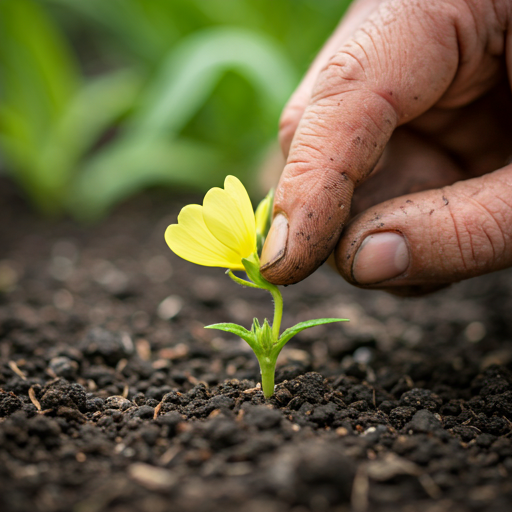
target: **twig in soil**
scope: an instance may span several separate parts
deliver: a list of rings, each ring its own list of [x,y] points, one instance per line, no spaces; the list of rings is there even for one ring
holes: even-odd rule
[[[157,467],[145,463],[138,462],[131,464],[128,468],[128,474],[130,478],[147,489],[155,491],[165,491],[172,487],[176,484],[177,478],[172,472],[166,469]]]
[[[196,385],[199,383],[199,380],[188,372],[185,372],[185,375],[189,383],[190,383],[195,386]]]
[[[439,487],[431,477],[428,473],[422,473],[418,478],[419,482],[427,494],[433,499],[437,500],[443,495]]]
[[[122,376],[122,371],[124,370],[128,363],[128,360],[125,358],[121,359],[120,359],[116,366],[115,370],[118,375],[119,373],[119,376]]]
[[[164,348],[159,351],[158,354],[160,358],[172,360],[181,358],[185,357],[188,353],[189,349],[186,344],[180,343],[172,347]]]
[[[162,466],[167,466],[182,450],[182,449],[179,445],[175,445],[167,449],[160,458],[160,461],[159,461]]]
[[[76,452],[75,459],[78,461],[76,462],[82,463],[86,461],[87,459],[87,458],[86,454],[82,452],[78,452],[77,454]]]
[[[506,468],[503,464],[499,464],[498,466],[498,470],[500,474],[503,478],[507,478],[509,475],[509,474]]]
[[[354,512],[366,512],[369,504],[368,496],[369,492],[369,479],[366,466],[361,464],[358,469],[354,478],[351,496],[351,504]]]
[[[151,348],[150,344],[146,339],[142,338],[141,338],[136,341],[136,351],[141,360],[148,361],[152,360],[151,359]]]
[[[39,412],[43,411],[40,403],[37,399],[33,386],[29,388],[28,394],[30,399],[32,403],[36,408],[38,411]]]
[[[11,360],[8,364],[12,371],[18,375],[22,380],[26,380],[26,375],[21,371],[16,363],[17,362],[15,362]]]
[[[128,384],[125,384],[123,389],[122,396],[123,398],[127,398],[129,393],[129,388]]]
[[[258,382],[256,386],[253,388],[247,389],[242,392],[245,394],[254,394],[260,391],[261,389],[261,383]]]
[[[155,408],[154,413],[153,420],[156,420],[159,414],[162,407],[163,402],[161,401]]]

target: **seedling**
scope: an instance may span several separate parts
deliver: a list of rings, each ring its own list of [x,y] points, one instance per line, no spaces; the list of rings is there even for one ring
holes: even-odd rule
[[[268,398],[273,395],[275,368],[278,356],[285,344],[300,331],[319,325],[343,321],[348,319],[327,318],[305,321],[287,329],[280,334],[283,306],[283,299],[278,287],[269,282],[261,275],[259,255],[269,228],[273,201],[272,192],[261,202],[255,213],[246,190],[240,181],[234,176],[226,176],[224,189],[215,187],[208,191],[202,205],[189,205],[184,207],[178,217],[178,224],[169,225],[165,233],[165,239],[171,250],[184,259],[200,265],[227,268],[227,275],[236,283],[246,287],[266,290],[272,295],[274,302],[274,315],[272,325],[265,318],[262,325],[256,317],[250,330],[233,323],[221,323],[205,326],[209,329],[216,329],[236,334],[247,342],[254,352],[259,362],[264,396]],[[245,271],[248,280],[236,276],[233,271]]]

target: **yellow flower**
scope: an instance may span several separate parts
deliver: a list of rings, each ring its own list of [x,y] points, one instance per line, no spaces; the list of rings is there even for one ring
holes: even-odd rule
[[[241,260],[257,252],[255,215],[248,194],[241,182],[235,176],[227,176],[224,183],[224,189],[215,187],[208,191],[202,205],[188,205],[182,209],[178,217],[178,224],[173,224],[168,227],[165,233],[165,239],[171,250],[184,259],[200,265],[227,268],[233,270],[245,270]]]

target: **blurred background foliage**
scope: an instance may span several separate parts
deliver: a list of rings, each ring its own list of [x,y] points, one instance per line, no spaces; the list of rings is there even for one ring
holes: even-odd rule
[[[226,173],[235,174],[254,189],[255,173],[276,137],[280,111],[317,52],[343,14],[350,0],[0,0],[0,168],[17,182],[35,208],[46,215],[70,215],[83,220],[99,219],[115,204],[147,187],[160,186],[204,192],[208,187],[221,184]]]

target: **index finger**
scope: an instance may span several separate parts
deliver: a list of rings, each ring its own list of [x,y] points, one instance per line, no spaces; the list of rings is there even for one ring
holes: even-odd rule
[[[261,261],[263,275],[275,284],[290,284],[301,280],[313,272],[332,252],[348,217],[354,188],[368,177],[378,160],[394,129],[424,112],[438,101],[449,86],[457,72],[459,53],[457,29],[461,14],[455,5],[442,2],[421,3],[390,1],[381,4],[378,9],[335,54],[323,69],[313,90],[311,100],[302,117],[294,137],[287,162],[276,191],[274,206],[274,221],[263,250]]]

